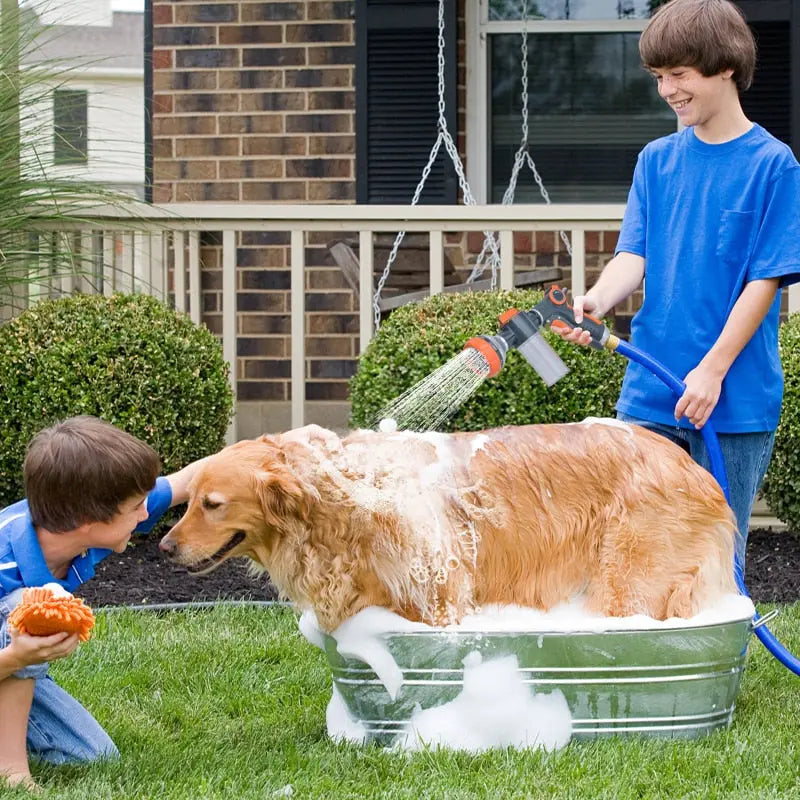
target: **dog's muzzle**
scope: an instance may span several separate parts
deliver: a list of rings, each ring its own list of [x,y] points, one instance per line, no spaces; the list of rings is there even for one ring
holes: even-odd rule
[[[245,532],[240,530],[235,532],[228,542],[224,545],[211,556],[193,564],[186,565],[187,571],[192,574],[201,574],[209,572],[218,566],[224,560],[226,555],[229,553],[246,538]]]

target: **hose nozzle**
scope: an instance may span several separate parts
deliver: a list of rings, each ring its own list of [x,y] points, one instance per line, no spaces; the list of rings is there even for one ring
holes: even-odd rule
[[[486,377],[494,377],[504,366],[509,346],[505,339],[498,335],[481,335],[469,339],[464,346],[464,350],[470,349],[479,353],[483,360],[482,367],[485,361]]]
[[[521,312],[511,307],[500,316],[502,338],[509,337],[515,347],[549,387],[567,374],[569,370],[560,357],[544,338],[540,331],[541,322],[539,316],[528,312]]]

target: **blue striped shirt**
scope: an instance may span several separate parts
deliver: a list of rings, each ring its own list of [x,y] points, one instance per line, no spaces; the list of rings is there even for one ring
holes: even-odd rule
[[[66,577],[62,580],[56,579],[49,570],[30,517],[28,501],[24,499],[0,511],[0,597],[4,597],[19,588],[41,586],[47,583],[58,583],[71,593],[80,585],[95,575],[95,566],[112,552],[108,549],[90,548],[72,561]],[[168,509],[172,501],[172,491],[168,479],[159,476],[155,486],[147,496],[146,505],[149,517],[137,526],[136,532],[149,532]]]

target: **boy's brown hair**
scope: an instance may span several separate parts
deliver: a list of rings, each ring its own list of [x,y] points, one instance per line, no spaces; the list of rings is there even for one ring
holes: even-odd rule
[[[121,503],[135,496],[147,494],[153,487],[161,467],[159,456],[148,444],[102,420],[91,416],[77,416],[65,420],[39,432],[29,443],[23,469],[25,491],[33,524],[53,532],[69,531],[89,522],[108,522],[118,513]]]
[[[756,47],[753,35],[740,9],[728,0],[672,0],[658,9],[641,34],[639,45],[640,57],[645,68],[656,69],[683,66],[695,67],[705,78],[717,75],[727,69],[733,69],[733,78],[740,93],[749,88],[752,82],[756,59]]]

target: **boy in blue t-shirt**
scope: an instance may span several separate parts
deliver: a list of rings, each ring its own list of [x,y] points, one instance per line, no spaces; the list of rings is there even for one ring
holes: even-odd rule
[[[20,599],[23,588],[55,583],[70,593],[94,575],[95,565],[112,552],[124,552],[133,531],[150,531],[167,509],[188,499],[188,485],[200,460],[171,475],[159,478],[160,458],[146,443],[99,419],[81,415],[64,421],[38,433],[29,445],[24,466],[25,499],[0,511],[0,727],[0,782],[33,786],[28,761],[28,754],[53,763],[88,761],[103,757],[116,757],[119,753],[108,735],[85,708],[56,684],[48,675],[48,661],[68,656],[78,647],[78,635],[31,636],[20,633],[7,625],[7,618]]]
[[[645,367],[630,362],[616,408],[620,419],[649,427],[682,445],[706,469],[710,464],[700,429],[709,419],[717,430],[727,469],[731,502],[740,532],[737,550],[742,563],[752,505],[768,465],[782,403],[783,379],[777,344],[780,289],[800,279],[800,166],[789,148],[745,116],[738,95],[752,83],[756,56],[753,36],[739,9],[727,0],[673,0],[654,13],[638,43],[642,62],[656,79],[659,93],[675,112],[684,129],[648,144],[639,155],[614,259],[608,262],[596,284],[585,295],[574,298],[576,321],[586,312],[602,316],[645,282],[644,302],[631,324],[631,341],[683,379],[687,387],[680,399]],[[589,335],[578,328],[564,337],[588,345]]]

